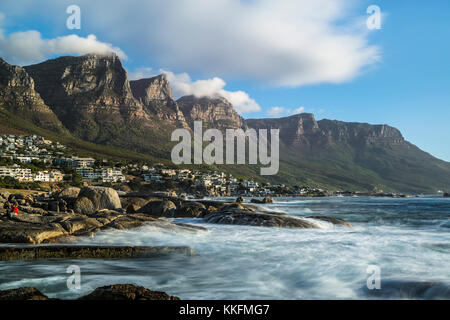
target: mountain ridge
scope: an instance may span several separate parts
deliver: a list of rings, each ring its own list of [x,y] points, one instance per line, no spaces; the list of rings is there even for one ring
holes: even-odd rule
[[[421,192],[433,192],[450,187],[450,163],[435,158],[404,139],[400,131],[390,126],[332,120],[316,120],[313,114],[304,113],[282,118],[244,119],[235,111],[231,103],[224,98],[187,96],[174,100],[169,82],[165,75],[130,81],[120,59],[115,55],[104,55],[90,54],[78,57],[65,56],[22,68],[10,65],[0,59],[0,106],[4,109],[0,129],[11,127],[5,120],[9,116],[24,116],[23,121],[32,132],[36,126],[95,144],[131,150],[158,159],[170,159],[170,150],[175,143],[170,141],[170,133],[177,128],[192,128],[194,120],[202,120],[205,128],[280,129],[280,174],[266,177],[271,182],[294,184],[310,184],[315,186],[345,190],[375,190]],[[240,175],[262,180],[257,173],[259,169],[254,166],[224,166],[218,165],[214,167]]]

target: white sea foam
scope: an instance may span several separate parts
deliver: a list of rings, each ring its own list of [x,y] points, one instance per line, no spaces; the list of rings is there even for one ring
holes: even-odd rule
[[[381,279],[413,281],[434,281],[448,284],[450,277],[450,247],[450,233],[444,228],[439,228],[443,223],[438,217],[446,219],[447,206],[428,220],[425,214],[423,218],[423,225],[417,222],[413,211],[395,215],[400,209],[395,201],[372,200],[357,206],[352,198],[346,198],[347,206],[338,209],[333,198],[310,209],[320,214],[332,211],[336,216],[350,221],[355,227],[349,228],[335,226],[325,221],[308,218],[303,218],[318,224],[321,229],[285,229],[232,225],[204,224],[201,219],[179,219],[175,221],[194,224],[208,228],[210,232],[188,233],[175,233],[148,226],[133,230],[100,232],[93,238],[82,239],[82,244],[137,245],[190,245],[199,255],[190,258],[178,257],[159,259],[56,261],[0,263],[0,289],[22,286],[36,286],[55,297],[76,297],[86,293],[98,286],[115,283],[133,283],[157,290],[161,290],[185,299],[344,299],[368,298],[363,291],[368,275],[366,271],[368,265],[378,265],[381,269]],[[71,264],[79,264],[82,272],[82,291],[72,292],[65,287],[65,268]],[[297,205],[274,203],[285,211],[301,216],[305,205],[299,200]],[[376,209],[384,208],[375,215]]]

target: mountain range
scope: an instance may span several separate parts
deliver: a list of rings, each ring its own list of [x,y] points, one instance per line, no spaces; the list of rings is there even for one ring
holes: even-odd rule
[[[194,120],[202,120],[205,127],[223,129],[229,128],[280,129],[280,173],[274,176],[259,177],[259,167],[247,165],[218,165],[213,167],[230,172],[239,177],[250,177],[257,180],[295,185],[307,185],[342,191],[348,190],[369,191],[379,190],[415,193],[425,193],[450,189],[450,163],[437,159],[404,139],[400,131],[387,125],[372,125],[364,123],[351,123],[332,120],[316,120],[313,114],[304,113],[282,118],[258,119],[244,119],[234,109],[231,103],[222,97],[205,97],[185,96],[175,100],[166,75],[131,81],[119,58],[115,54],[107,55],[90,54],[78,57],[64,56],[26,67],[12,66],[0,58],[0,133],[36,133],[67,144],[83,153],[124,160],[150,160],[170,163],[170,151],[174,143],[170,143],[170,133],[177,128],[192,129]]]

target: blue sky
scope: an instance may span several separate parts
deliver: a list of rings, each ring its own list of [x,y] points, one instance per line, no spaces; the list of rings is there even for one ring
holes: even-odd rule
[[[123,61],[131,76],[145,76],[167,71],[178,93],[218,93],[232,100],[240,110],[246,118],[269,117],[276,114],[287,115],[295,110],[314,113],[318,119],[324,118],[378,124],[388,124],[400,129],[406,139],[439,158],[450,161],[450,1],[439,0],[428,3],[421,1],[343,1],[320,0],[317,8],[303,1],[285,0],[277,2],[279,7],[272,7],[266,0],[258,1],[218,0],[213,8],[208,7],[211,2],[200,0],[167,1],[163,4],[151,1],[119,1],[113,6],[102,0],[96,1],[42,1],[18,0],[0,4],[1,22],[0,55],[10,63],[26,64],[63,54],[76,54],[77,49],[67,49],[67,42],[47,40],[76,35],[71,41],[81,41],[78,48],[118,48],[127,56]],[[364,30],[367,6],[378,5],[383,13],[381,30]],[[68,15],[65,11],[69,4],[80,5],[82,16],[81,30],[68,30],[65,23]],[[20,37],[11,35],[31,30],[38,31],[40,35],[28,33]],[[82,42],[90,34],[96,35],[96,41]],[[18,42],[30,44],[26,47],[17,46]],[[181,91],[188,85],[190,91]],[[313,37],[303,37],[310,32]]]

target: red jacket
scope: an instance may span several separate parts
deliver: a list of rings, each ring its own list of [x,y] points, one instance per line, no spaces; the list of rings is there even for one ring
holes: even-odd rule
[[[17,206],[14,206],[14,213],[17,215],[19,213],[18,208]]]

